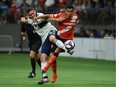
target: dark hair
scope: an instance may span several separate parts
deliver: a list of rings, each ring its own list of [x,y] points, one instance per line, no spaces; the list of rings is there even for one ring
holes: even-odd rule
[[[74,11],[74,6],[71,4],[67,4],[65,8],[68,9],[66,8],[73,9]]]
[[[27,14],[31,11],[35,9],[32,8],[30,8],[26,10],[25,14]]]

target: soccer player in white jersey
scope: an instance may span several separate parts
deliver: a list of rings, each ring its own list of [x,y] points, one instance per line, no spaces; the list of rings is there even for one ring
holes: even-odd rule
[[[58,34],[57,39],[62,40],[60,41],[64,42],[68,40],[73,40],[74,34],[74,28],[76,24],[77,19],[78,21],[78,16],[75,12],[74,14],[74,8],[72,4],[68,4],[65,9],[65,12],[63,13],[51,14],[47,14],[43,16],[36,17],[35,19],[44,18],[48,18],[50,22],[51,21],[57,21],[58,23],[58,32],[57,30]],[[57,65],[56,63],[56,59],[58,56],[61,51],[62,53],[62,49],[58,47],[57,49],[56,47],[55,52],[53,49],[53,53],[54,52],[49,59],[47,64],[44,68],[43,72],[46,72],[50,66],[52,66],[53,76],[52,74],[52,79],[49,81],[53,83],[55,82],[57,78],[56,65]],[[74,50],[72,49],[67,51],[71,52],[69,53],[70,55],[73,54]]]
[[[63,42],[59,41],[61,40],[56,39],[57,31],[57,29],[49,22],[45,19],[40,19],[34,20],[33,21],[34,17],[45,15],[42,13],[35,13],[37,12],[33,9],[29,9],[26,11],[26,15],[27,14],[29,18],[26,20],[23,21],[26,22],[32,25],[37,33],[41,36],[42,40],[43,45],[42,43],[41,58],[41,67],[42,71],[43,69],[46,65],[47,63],[47,59],[46,61],[47,57],[50,55],[51,49],[51,45],[54,43],[55,44],[60,48],[64,49],[66,52],[67,50],[64,45]],[[45,73],[43,73],[42,81],[41,79],[38,83],[39,85],[40,83],[40,85],[49,81],[47,74],[47,72]]]

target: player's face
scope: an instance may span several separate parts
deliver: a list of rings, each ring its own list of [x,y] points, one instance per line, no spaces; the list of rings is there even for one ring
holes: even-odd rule
[[[66,11],[67,17],[70,18],[71,17],[73,13],[73,9],[71,8],[67,8]]]
[[[34,10],[32,10],[28,12],[29,19],[30,18],[34,18],[32,17],[36,16],[36,11]]]

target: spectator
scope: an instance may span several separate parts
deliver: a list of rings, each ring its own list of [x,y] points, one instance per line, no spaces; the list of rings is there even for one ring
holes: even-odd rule
[[[66,0],[58,0],[58,6],[59,8],[63,8],[66,3]]]
[[[8,18],[10,23],[14,23],[15,21],[15,17],[16,9],[16,5],[13,3],[9,9],[10,14],[9,14]]]
[[[1,11],[0,15],[1,19],[0,19],[2,23],[6,23],[7,21],[7,17],[9,14],[10,21],[8,22],[12,22],[14,21],[13,16],[15,12],[15,11],[17,8],[21,10],[19,11],[18,9],[18,16],[20,12],[23,17],[23,13],[24,14],[26,9],[31,6],[37,10],[37,11],[45,13],[56,13],[60,11],[60,12],[64,12],[64,8],[66,4],[72,3],[75,9],[74,11],[79,14],[80,24],[87,24],[91,25],[95,24],[99,25],[97,24],[104,24],[106,25],[111,24],[115,24],[115,14],[116,16],[115,12],[116,4],[115,0],[67,0],[69,1],[65,0],[3,0],[0,5],[0,11]],[[15,7],[11,7],[12,3],[15,3],[16,6]],[[14,18],[17,19],[17,17]],[[5,4],[2,3],[4,2]],[[12,19],[13,21],[10,20]]]
[[[111,34],[111,38],[112,36],[115,40],[116,38],[116,31],[115,28]]]
[[[56,0],[46,0],[44,5],[45,7],[45,12],[49,13],[53,12],[53,14],[55,10],[56,12],[56,9],[54,9],[55,1]]]
[[[30,6],[26,1],[27,0],[23,0],[22,4],[20,6],[21,11],[22,15],[23,16],[25,12]]]
[[[100,33],[96,29],[93,29],[91,30],[91,34],[93,34],[91,35],[93,38],[100,38]],[[93,36],[92,35],[93,35]]]
[[[0,9],[1,7],[2,11],[0,18],[1,19],[0,22],[3,23],[7,23],[7,17],[9,13],[9,8],[7,4],[3,1],[1,4]]]
[[[108,34],[108,30],[107,29],[103,29],[105,30],[102,30],[100,34],[101,34],[101,38],[105,38],[109,36]]]
[[[15,17],[15,21],[16,23],[20,23],[20,19],[22,15],[21,10],[22,9],[18,8],[16,10]]]

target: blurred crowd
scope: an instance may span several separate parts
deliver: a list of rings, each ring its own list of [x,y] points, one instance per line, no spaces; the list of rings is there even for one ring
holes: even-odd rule
[[[79,14],[79,16],[80,22],[78,23],[85,24],[110,24],[114,23],[115,19],[115,14],[116,16],[115,12],[116,4],[115,0],[0,0],[0,21],[1,23],[5,23],[10,22],[10,23],[19,22],[20,17],[23,16],[24,13],[26,9],[30,8],[28,7],[32,7],[34,8],[38,11],[45,13],[52,13],[63,12],[64,10],[65,5],[71,3],[74,5],[75,11],[75,12]]]
[[[88,28],[86,29],[82,29],[79,31],[81,32],[75,33],[75,37],[79,37],[90,38],[104,38],[109,39],[107,38],[112,39],[116,39],[116,30],[103,29],[98,31],[97,29]]]
[[[47,13],[51,13],[64,12],[64,9],[66,5],[72,3],[74,7],[74,11],[79,15],[79,22],[77,23],[84,25],[115,25],[115,20],[116,11],[115,13],[116,4],[115,0],[0,0],[0,24],[3,23],[20,23],[20,19],[24,14],[26,10],[30,7],[32,7],[38,11],[40,12]],[[94,28],[93,30],[89,29],[85,29],[85,30],[80,31],[80,34],[76,34],[75,36],[82,36],[83,38],[83,34],[87,37],[93,37],[91,36],[98,37],[102,37],[102,35],[98,34],[98,33]],[[106,36],[109,35],[109,36],[113,36],[115,31],[109,31],[106,29],[104,29],[103,32],[105,32]],[[89,32],[89,36],[88,34]]]

